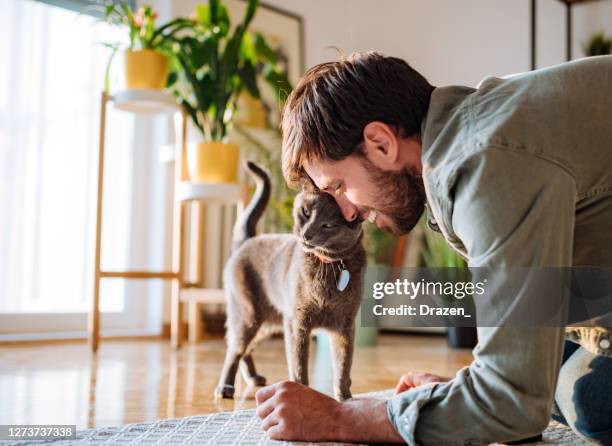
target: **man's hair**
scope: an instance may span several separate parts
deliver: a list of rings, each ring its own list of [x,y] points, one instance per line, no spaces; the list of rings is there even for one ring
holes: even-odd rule
[[[295,187],[305,176],[303,169],[303,160],[341,160],[352,154],[362,154],[363,131],[368,122],[379,121],[392,126],[399,136],[410,137],[420,134],[421,124],[427,112],[431,94],[434,88],[424,77],[399,58],[387,57],[375,52],[357,52],[337,61],[319,64],[308,70],[288,98],[283,111],[282,120],[283,143],[282,150],[282,164],[283,174],[288,184]]]

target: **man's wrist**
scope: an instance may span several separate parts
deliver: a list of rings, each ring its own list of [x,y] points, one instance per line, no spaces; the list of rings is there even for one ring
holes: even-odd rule
[[[337,430],[340,441],[349,442],[369,442],[404,443],[404,441],[394,428],[387,416],[387,401],[378,399],[353,399],[339,404],[336,418],[337,422]]]

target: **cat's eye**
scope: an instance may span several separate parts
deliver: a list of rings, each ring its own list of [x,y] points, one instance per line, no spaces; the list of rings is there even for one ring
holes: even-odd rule
[[[333,224],[325,223],[322,226],[323,228],[328,229],[333,228],[334,225]]]
[[[310,212],[306,207],[302,207],[301,209],[302,213],[304,216],[304,217],[309,218],[310,216]]]

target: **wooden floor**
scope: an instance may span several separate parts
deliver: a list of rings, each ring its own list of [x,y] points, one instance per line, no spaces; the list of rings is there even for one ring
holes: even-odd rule
[[[92,355],[84,342],[0,346],[0,424],[77,424],[79,429],[186,416],[254,406],[253,393],[239,378],[236,399],[215,402],[213,394],[225,351],[224,340],[212,339],[197,345],[188,345],[177,351],[171,349],[167,340],[103,340],[98,355]],[[386,335],[380,335],[377,347],[361,347],[356,350],[352,376],[354,394],[394,387],[400,374],[409,371],[425,371],[452,376],[455,371],[471,361],[471,351],[448,349],[444,336],[426,335]],[[254,355],[258,371],[272,382],[287,378],[282,339],[273,339],[261,345]],[[327,393],[331,392],[331,369],[328,350],[313,346],[311,362],[311,386]]]

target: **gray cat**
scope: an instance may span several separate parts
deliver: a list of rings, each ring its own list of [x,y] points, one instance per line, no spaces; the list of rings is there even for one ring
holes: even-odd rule
[[[233,398],[235,377],[240,363],[244,378],[255,385],[265,385],[265,378],[257,374],[251,353],[257,343],[275,332],[283,331],[290,379],[308,385],[308,363],[310,334],[313,329],[320,328],[329,332],[331,340],[335,398],[342,400],[350,398],[350,374],[353,352],[355,319],[361,299],[363,269],[366,265],[366,257],[362,242],[362,219],[347,223],[333,197],[316,189],[310,182],[304,184],[294,203],[294,234],[267,234],[255,236],[255,227],[266,207],[270,194],[270,181],[268,175],[256,164],[248,162],[246,167],[257,183],[256,193],[234,229],[234,250],[225,267],[223,275],[227,301],[227,352],[216,395],[226,398]]]

